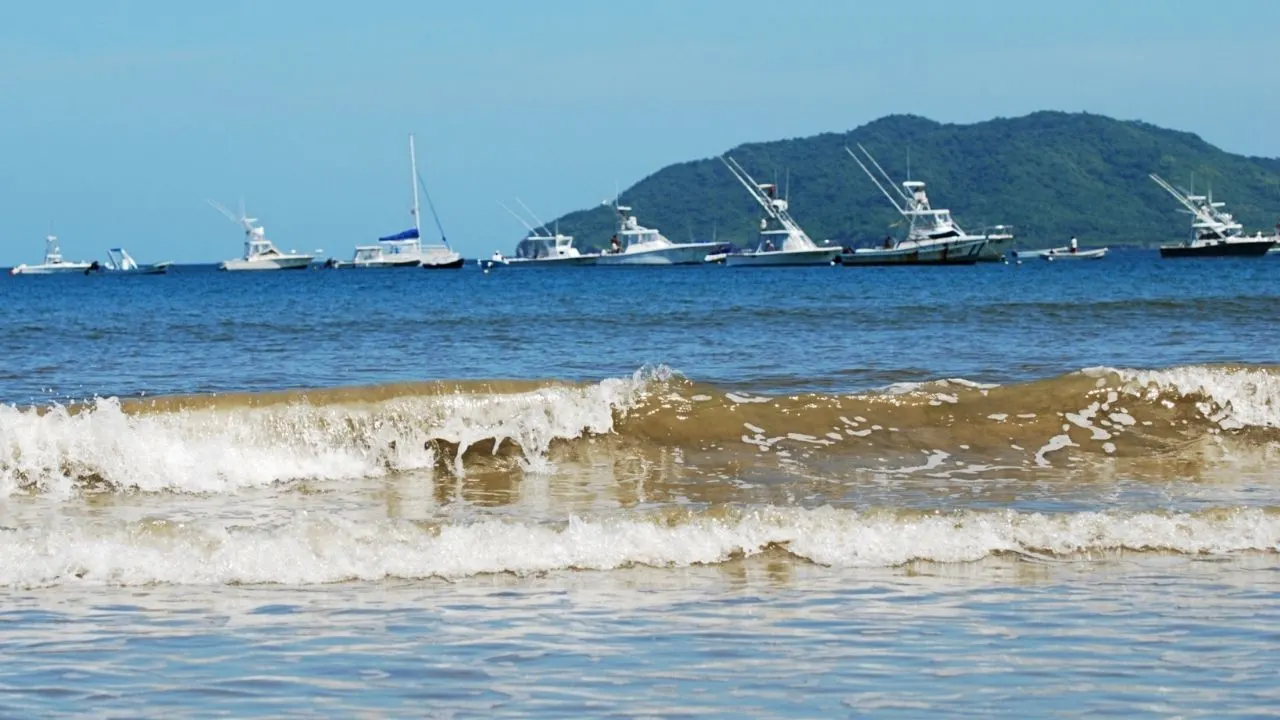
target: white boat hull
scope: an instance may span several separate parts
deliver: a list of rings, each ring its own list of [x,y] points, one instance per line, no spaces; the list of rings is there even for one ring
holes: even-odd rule
[[[11,269],[10,274],[15,275],[46,275],[76,272],[84,272],[92,268],[91,263],[62,262],[64,263],[33,265],[20,265]]]
[[[727,255],[724,259],[726,266],[809,266],[834,264],[841,255],[843,249],[837,248],[820,248],[796,250],[759,251]]]
[[[1099,259],[1105,256],[1109,249],[1107,248],[1098,248],[1087,250],[1078,250],[1074,253],[1067,249],[1057,249],[1041,253],[1040,257],[1048,261],[1073,260],[1082,260]]]
[[[618,253],[609,253],[600,255],[595,262],[599,265],[648,265],[657,266],[695,264],[702,264],[711,250],[717,247],[719,243],[698,243],[677,245]]]
[[[121,269],[106,268],[102,269],[102,273],[116,275],[146,275],[167,274],[168,270],[172,265],[172,262],[164,262],[146,265],[139,265],[135,268],[121,270]]]
[[[421,262],[416,259],[407,259],[385,260],[366,261],[365,262],[347,261],[334,261],[329,267],[336,269],[377,269],[400,268],[415,268],[420,266]]]
[[[508,267],[548,267],[583,266],[596,264],[599,256],[593,254],[576,256],[537,258],[505,258],[500,262]]]
[[[311,265],[312,256],[282,256],[284,257],[245,259],[236,259],[226,261],[220,264],[220,269],[226,271],[260,271],[305,269]]]
[[[979,261],[988,262],[999,262],[1005,260],[1007,254],[1014,244],[1014,238],[1010,235],[1001,235],[997,236],[987,236],[986,243],[979,256]]]
[[[987,240],[970,241],[932,244],[922,246],[912,245],[889,248],[861,248],[842,254],[841,260],[844,265],[851,266],[896,265],[969,265],[980,261]]]

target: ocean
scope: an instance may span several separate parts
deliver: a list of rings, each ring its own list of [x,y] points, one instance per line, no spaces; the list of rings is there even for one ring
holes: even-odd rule
[[[1280,714],[1280,259],[1161,260],[1154,251],[1126,250],[1092,262],[901,268],[612,268],[317,271],[233,274],[185,265],[164,276],[1,277],[0,295],[0,716],[850,717],[1259,717]]]

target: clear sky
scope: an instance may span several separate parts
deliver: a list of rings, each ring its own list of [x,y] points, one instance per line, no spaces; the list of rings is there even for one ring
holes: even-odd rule
[[[420,164],[452,243],[470,257],[511,250],[523,231],[496,203],[519,196],[544,219],[594,204],[672,162],[712,156],[740,143],[847,130],[889,113],[915,113],[946,122],[969,122],[1045,109],[1096,112],[1191,131],[1232,152],[1280,157],[1280,2],[1273,0],[898,0],[650,0],[628,4],[603,0],[372,0],[361,3],[279,0],[71,0],[6,4],[0,24],[0,265],[40,261],[43,237],[52,226],[68,259],[100,259],[109,245],[124,244],[139,261],[215,262],[241,253],[242,232],[204,204],[207,197],[235,206],[241,194],[279,246],[349,258],[355,245],[409,226],[406,136],[417,133]]]

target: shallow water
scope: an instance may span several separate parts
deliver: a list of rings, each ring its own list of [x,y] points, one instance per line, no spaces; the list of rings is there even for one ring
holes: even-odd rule
[[[186,267],[167,277],[0,278],[0,586],[0,715],[257,715],[788,716],[1260,716],[1280,705],[1273,668],[1280,657],[1280,350],[1271,337],[1280,314],[1280,266],[1275,260],[1162,262],[1151,253],[1117,252],[1100,262],[921,269],[614,269],[325,272],[237,275]]]

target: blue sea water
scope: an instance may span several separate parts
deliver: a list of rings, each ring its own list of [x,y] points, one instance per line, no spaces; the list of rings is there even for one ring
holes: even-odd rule
[[[342,271],[230,274],[188,265],[165,276],[0,277],[0,716],[212,716],[668,717],[979,716],[1263,717],[1280,706],[1280,372],[1280,259],[1172,261],[1135,249],[1092,262],[933,268],[611,268]],[[253,392],[306,391],[261,403]],[[129,401],[190,395],[172,406]]]
[[[168,276],[19,277],[0,280],[0,326],[7,328],[0,399],[11,402],[110,395],[227,392],[438,379],[599,379],[627,374],[646,364],[665,364],[699,381],[768,391],[786,389],[862,390],[895,381],[958,377],[995,383],[1043,378],[1096,365],[1156,367],[1203,363],[1280,363],[1280,344],[1274,342],[1280,256],[1256,260],[1161,261],[1150,251],[1118,251],[1098,262],[906,268],[766,268],[682,267],[663,270],[614,268],[433,272],[397,270],[227,274],[207,266],[181,267]]]

